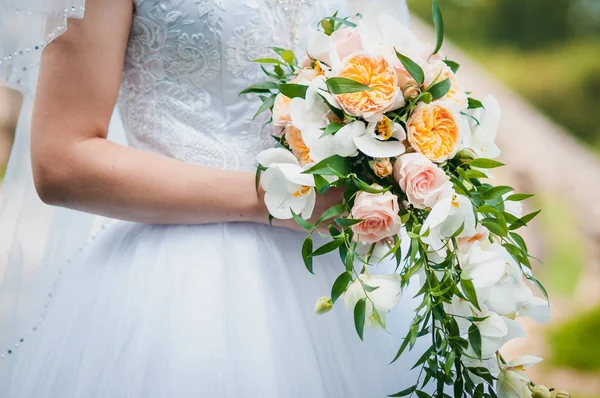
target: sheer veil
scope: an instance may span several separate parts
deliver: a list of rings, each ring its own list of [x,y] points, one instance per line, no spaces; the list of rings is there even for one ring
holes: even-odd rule
[[[36,330],[45,315],[45,311],[52,297],[53,288],[57,285],[62,271],[73,257],[90,239],[96,227],[106,221],[88,214],[49,206],[40,201],[33,185],[29,146],[31,114],[41,52],[44,47],[66,30],[69,18],[82,18],[85,10],[85,0],[1,0],[0,5],[0,83],[21,91],[24,98],[11,155],[0,194],[0,386],[4,377],[9,377],[6,371],[11,357],[18,354],[19,349]],[[122,141],[122,133],[116,130],[116,141]]]
[[[22,91],[24,95],[23,106],[18,125],[15,140],[0,197],[0,386],[8,374],[10,357],[18,354],[19,349],[38,328],[52,299],[53,290],[60,280],[61,274],[107,220],[80,212],[48,206],[40,201],[33,185],[29,148],[31,114],[41,50],[51,41],[67,30],[68,18],[82,18],[85,10],[85,0],[0,0],[0,78],[2,83]],[[403,22],[409,23],[405,0],[374,0],[359,2],[360,6],[375,11],[383,11],[394,14]],[[109,139],[124,143],[123,133],[116,116],[110,129]]]

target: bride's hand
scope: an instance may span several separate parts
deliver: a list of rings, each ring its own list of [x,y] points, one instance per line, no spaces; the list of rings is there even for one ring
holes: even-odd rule
[[[323,195],[317,193],[317,198],[312,217],[308,221],[314,224],[325,211],[335,205],[342,203],[343,199],[343,188],[332,188]],[[294,219],[286,220],[273,219],[272,224],[273,226],[282,227],[298,231],[306,232],[306,230],[299,226]],[[260,197],[261,203],[263,203],[264,193],[261,187]],[[268,210],[267,213],[267,218],[266,223],[268,223]],[[326,228],[322,230],[325,232]]]

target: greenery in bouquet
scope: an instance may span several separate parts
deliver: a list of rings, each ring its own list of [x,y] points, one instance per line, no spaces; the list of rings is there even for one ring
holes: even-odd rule
[[[490,96],[481,101],[471,97],[456,78],[459,65],[438,55],[443,43],[443,19],[437,1],[433,0],[433,13],[437,34],[436,46],[423,45],[408,28],[387,14],[341,18],[337,14],[323,19],[309,43],[306,56],[299,60],[291,49],[273,48],[274,58],[257,59],[268,79],[243,90],[243,94],[256,94],[263,101],[256,115],[271,111],[270,126],[277,145],[258,154],[257,183],[265,190],[265,203],[273,219],[294,219],[308,234],[300,253],[309,272],[313,273],[313,258],[338,251],[342,271],[333,284],[330,296],[319,299],[314,310],[323,315],[341,300],[353,314],[356,331],[362,340],[365,327],[386,328],[386,315],[398,304],[403,290],[413,281],[421,284],[417,296],[420,301],[406,335],[402,336],[394,362],[420,339],[427,339],[428,347],[413,366],[421,371],[413,386],[389,396],[446,397],[550,397],[559,393],[530,382],[524,369],[542,360],[529,355],[508,361],[498,352],[505,343],[525,334],[517,319],[526,316],[545,323],[550,315],[546,291],[531,273],[533,259],[520,232],[539,212],[523,215],[521,202],[533,195],[515,193],[510,186],[495,186],[490,183],[491,170],[504,165],[494,159],[501,154],[495,142],[500,116],[499,104]],[[313,215],[316,198],[333,188],[344,189],[343,201],[318,215]],[[376,274],[373,267],[383,261],[395,261],[395,273]],[[314,248],[314,234],[326,236],[329,242]]]

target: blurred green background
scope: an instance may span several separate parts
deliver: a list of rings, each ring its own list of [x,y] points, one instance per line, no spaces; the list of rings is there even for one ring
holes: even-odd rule
[[[527,100],[594,152],[600,155],[600,0],[438,0],[444,15],[446,37],[503,82],[515,92]],[[578,392],[578,386],[589,386],[589,382],[600,380],[600,307],[581,308],[578,302],[587,293],[578,291],[578,285],[586,267],[594,266],[596,260],[587,253],[573,207],[562,198],[541,193],[534,205],[544,209],[538,221],[540,237],[544,242],[544,266],[539,271],[540,277],[551,293],[552,299],[560,303],[560,311],[568,314],[542,330],[542,337],[545,343],[545,363],[539,376],[546,383],[570,384],[562,387],[572,389],[573,397],[582,398],[600,397],[600,387],[583,388],[584,393]],[[427,23],[431,24],[431,0],[408,0],[410,11]]]

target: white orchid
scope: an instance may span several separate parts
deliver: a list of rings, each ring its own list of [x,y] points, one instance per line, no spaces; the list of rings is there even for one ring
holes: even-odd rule
[[[525,337],[525,331],[519,323],[513,320],[490,311],[483,305],[481,305],[483,311],[478,313],[477,317],[485,318],[485,320],[476,323],[481,335],[481,358],[485,360],[494,356],[496,352],[502,348],[505,344],[514,339]],[[467,354],[473,358],[477,358],[477,354],[470,344],[467,350]]]
[[[363,244],[358,241],[355,251],[356,254],[364,259],[367,263],[372,265],[376,265],[381,262],[384,258],[388,254],[395,243],[393,237],[384,239],[374,244],[370,245]],[[368,259],[364,258],[368,255]]]
[[[497,387],[499,398],[530,398],[532,394],[528,386],[529,382],[530,382],[525,372],[525,369],[542,361],[542,359],[534,356],[523,356],[504,364],[500,364],[500,373],[498,377]]]
[[[358,155],[358,150],[366,155],[375,158],[383,158],[396,157],[405,152],[405,147],[402,141],[406,140],[406,133],[401,125],[393,122],[385,117],[379,122],[371,122],[366,125],[361,121],[355,121],[341,128],[334,136],[335,151],[339,155],[345,157]]]
[[[349,285],[344,295],[344,303],[347,310],[353,310],[359,300],[368,296],[366,303],[366,315],[367,325],[374,327],[380,326],[373,315],[376,310],[381,320],[385,322],[386,314],[395,307],[399,303],[402,293],[400,285],[400,281],[393,276],[383,275],[375,275],[361,274],[358,278]],[[363,285],[376,289],[370,292],[367,292]]]
[[[477,292],[480,302],[485,304],[491,311],[501,314],[509,314],[516,311],[519,303],[529,301],[534,296],[531,290],[524,281],[521,270],[515,261],[505,248],[495,243],[490,245],[484,250],[479,243],[474,243],[467,252],[459,256],[460,265],[463,270],[462,278],[471,279]]]
[[[457,237],[466,237],[475,235],[476,224],[474,211],[471,203],[469,199],[463,195],[459,195],[452,191],[447,195],[442,197],[432,209],[424,223],[421,230],[422,235],[429,229],[429,235],[421,239],[430,247],[430,260],[440,262],[446,258],[446,248],[444,240],[452,236],[463,226],[463,230]]]
[[[500,107],[494,96],[488,96],[482,101],[483,107],[470,110],[469,115],[464,117],[468,118],[471,132],[463,136],[463,147],[471,149],[476,153],[478,157],[491,158],[495,158],[499,156],[501,152],[495,142],[499,125],[501,113]]]
[[[316,200],[314,176],[302,173],[306,170],[299,163],[295,156],[287,150],[282,148],[271,148],[260,153],[257,158],[258,162],[268,169],[262,174],[261,184],[265,192],[264,201],[270,214],[274,217],[280,219],[292,219],[292,211],[305,219],[309,219],[312,215]]]
[[[520,303],[517,309],[517,315],[523,317],[529,317],[539,324],[544,324],[548,322],[550,318],[550,307],[549,302],[541,298],[533,296],[530,300]]]
[[[290,103],[290,113],[293,126],[301,131],[302,138],[305,144],[309,149],[309,156],[314,162],[318,162],[335,154],[333,136],[329,135],[323,137],[323,130],[329,123],[327,116],[329,109],[325,103],[321,98],[315,98],[311,95],[308,100],[298,97],[293,99]]]

